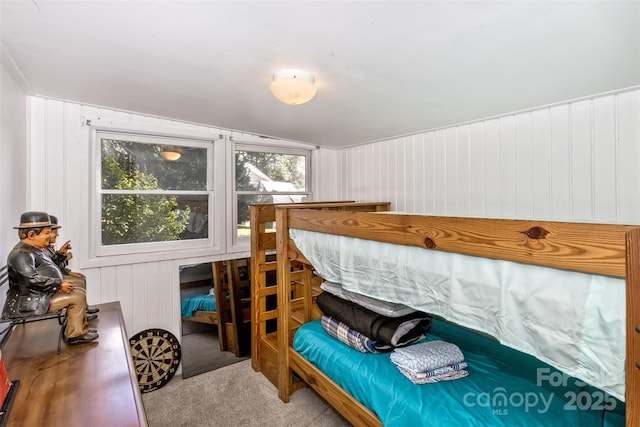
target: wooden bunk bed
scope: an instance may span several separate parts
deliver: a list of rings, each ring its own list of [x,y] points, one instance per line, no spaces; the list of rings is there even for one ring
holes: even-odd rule
[[[199,309],[193,312],[191,317],[182,316],[183,321],[211,324],[217,326],[220,351],[229,351],[239,356],[243,356],[249,353],[248,347],[249,325],[251,320],[250,313],[250,287],[249,258],[235,260],[217,261],[212,263],[212,286],[216,304],[216,310],[205,310]],[[181,284],[181,288],[190,287],[189,283]]]
[[[277,326],[276,266],[275,251],[276,251],[275,212],[276,206],[323,210],[342,210],[370,212],[375,211],[388,211],[391,203],[357,203],[353,201],[319,201],[290,204],[280,204],[274,203],[254,204],[250,206],[251,234],[251,311],[252,345],[251,352],[252,368],[266,376],[274,385],[278,385]],[[320,292],[317,288],[314,292]]]
[[[316,270],[305,257],[290,237],[290,229],[304,230],[359,239],[402,245],[518,263],[624,279],[621,294],[626,296],[626,323],[626,356],[622,372],[624,403],[622,416],[628,426],[640,425],[640,297],[640,226],[519,220],[440,217],[388,213],[338,212],[276,207],[277,234],[278,314],[278,386],[280,399],[288,403],[290,394],[301,386],[295,381],[299,378],[314,389],[352,424],[364,426],[383,425],[377,415],[362,404],[293,348],[294,335],[302,325],[320,317],[311,288]]]

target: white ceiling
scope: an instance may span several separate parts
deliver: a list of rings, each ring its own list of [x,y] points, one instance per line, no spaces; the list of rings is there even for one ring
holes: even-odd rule
[[[640,1],[412,1],[259,1],[0,1],[3,66],[16,75],[29,94],[52,97],[332,147],[346,146],[430,129],[633,86],[640,85]],[[307,104],[296,106],[283,105],[270,94],[269,84],[275,71],[286,68],[299,68],[315,74],[319,94]]]

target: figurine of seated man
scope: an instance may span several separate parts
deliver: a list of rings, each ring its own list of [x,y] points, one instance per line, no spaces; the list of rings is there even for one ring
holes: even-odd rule
[[[58,218],[53,215],[49,215],[52,224],[49,241],[49,245],[45,250],[49,255],[53,262],[59,267],[63,274],[63,279],[71,281],[75,288],[82,288],[86,291],[86,276],[82,273],[71,271],[68,267],[69,261],[72,257],[70,240],[66,242],[57,250],[55,249],[55,245],[58,235],[58,231],[61,227],[58,222]],[[92,320],[98,316],[99,308],[87,307],[88,320]]]
[[[95,341],[98,337],[97,330],[89,328],[86,315],[87,304],[85,291],[80,288],[75,288],[70,281],[64,280],[62,272],[45,251],[48,246],[52,224],[47,213],[32,211],[21,214],[20,225],[13,228],[18,230],[19,241],[9,253],[7,263],[9,287],[2,317],[10,319],[19,319],[67,308],[67,320],[65,332],[68,343],[73,345]]]

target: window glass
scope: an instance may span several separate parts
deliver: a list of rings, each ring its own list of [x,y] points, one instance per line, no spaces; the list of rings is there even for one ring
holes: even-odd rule
[[[101,231],[100,238],[102,246],[156,242],[166,242],[209,238],[209,227],[208,220],[211,195],[208,189],[208,147],[199,142],[187,146],[184,140],[180,140],[180,145],[168,138],[162,138],[142,137],[134,135],[119,135],[115,139],[112,135],[99,133],[101,158],[99,199]]]
[[[254,203],[293,203],[309,199],[309,151],[296,152],[283,150],[277,151],[268,151],[263,148],[259,149],[253,149],[249,147],[236,146],[235,155],[236,223],[236,237],[241,238],[249,237],[250,219],[250,211],[249,206]]]
[[[102,139],[101,143],[102,159],[102,189],[152,190],[194,190],[207,191],[207,161],[206,148],[149,144],[123,140]],[[167,160],[170,156],[179,156],[174,160]]]

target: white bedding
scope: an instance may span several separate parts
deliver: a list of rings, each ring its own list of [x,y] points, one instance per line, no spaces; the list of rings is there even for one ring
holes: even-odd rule
[[[625,283],[623,279],[567,271],[405,246],[293,229],[289,231],[298,248],[325,280],[341,283],[345,289],[379,299],[406,305],[420,311],[441,316],[448,320],[494,336],[503,344],[532,355],[567,373],[602,389],[624,402],[625,324]]]

